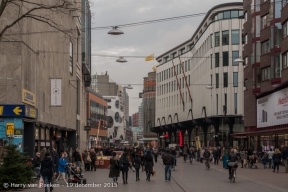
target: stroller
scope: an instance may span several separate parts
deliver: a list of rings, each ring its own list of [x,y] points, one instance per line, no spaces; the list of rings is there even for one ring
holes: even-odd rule
[[[249,168],[253,168],[254,166],[255,169],[259,169],[258,168],[256,164],[257,157],[254,155],[248,157],[248,162],[247,160],[248,166]]]
[[[84,178],[84,174],[83,176],[81,168],[74,167],[70,164],[68,164],[67,167],[67,169],[69,173],[70,177],[68,179],[68,183],[75,183],[82,184],[86,184],[87,182],[86,178]]]

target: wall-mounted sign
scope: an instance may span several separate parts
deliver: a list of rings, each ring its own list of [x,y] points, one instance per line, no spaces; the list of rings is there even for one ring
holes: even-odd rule
[[[6,123],[6,134],[9,135],[14,135],[14,123]]]
[[[84,126],[84,130],[89,131],[91,130],[91,126]]]
[[[62,104],[62,89],[61,91],[62,85],[62,79],[51,79],[51,106],[58,107],[60,107]]]
[[[288,123],[288,88],[286,88],[259,99],[257,99],[257,127],[259,128],[277,125],[286,124]]]
[[[24,103],[35,107],[36,105],[36,98],[35,94],[27,90],[23,89],[22,90],[22,102]]]
[[[19,105],[0,105],[0,117],[26,117],[36,119],[38,118],[38,112],[37,108],[35,108],[31,106],[21,104]]]
[[[22,138],[23,136],[23,129],[14,129],[14,138]]]

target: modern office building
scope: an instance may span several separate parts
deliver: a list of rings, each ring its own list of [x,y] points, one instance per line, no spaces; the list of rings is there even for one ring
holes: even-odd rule
[[[190,39],[162,54],[157,59],[159,65],[157,66],[156,103],[156,114],[155,125],[150,129],[159,135],[165,135],[164,139],[166,147],[170,143],[174,143],[182,146],[187,145],[196,147],[221,145],[227,147],[245,147],[241,140],[232,140],[231,134],[244,131],[243,120],[243,93],[244,89],[243,80],[243,65],[233,61],[242,56],[243,47],[242,42],[242,27],[244,23],[243,14],[243,3],[237,2],[217,5],[208,11],[201,23]],[[143,106],[148,106],[145,102]],[[159,138],[161,144],[163,140]]]
[[[143,128],[143,104],[142,101],[138,108],[139,118],[139,127],[142,128]]]
[[[145,136],[146,137],[150,137],[150,135],[155,136],[155,134],[151,133],[151,132],[150,128],[154,126],[155,118],[155,112],[156,104],[155,106],[156,100],[155,102],[156,96],[156,71],[152,71],[154,72],[149,72],[147,77],[144,77],[144,84],[142,97],[142,101],[143,105],[142,104],[143,116],[143,132]]]
[[[118,95],[118,91],[119,87],[114,81],[110,79],[108,74],[106,71],[106,74],[102,74],[100,75],[96,74],[91,76],[91,88],[96,92],[102,95],[111,96],[116,96]]]
[[[139,112],[135,113],[132,115],[132,126],[134,127],[138,127],[139,125]]]
[[[259,150],[266,151],[282,145],[288,146],[288,96],[288,34],[288,6],[287,0],[272,1],[248,0],[244,0],[244,16],[245,14],[244,31],[245,41],[243,58],[245,62],[244,73],[244,78],[246,89],[244,92],[244,117],[245,133],[234,134],[234,137],[239,137],[246,140],[249,146],[255,150]]]

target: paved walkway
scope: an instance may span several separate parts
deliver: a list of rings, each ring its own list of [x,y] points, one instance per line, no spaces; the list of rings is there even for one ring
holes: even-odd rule
[[[112,179],[108,178],[109,170],[107,169],[99,169],[95,172],[84,172],[86,178],[89,184],[98,184],[98,187],[67,187],[62,180],[60,182],[61,186],[55,188],[54,192],[70,192],[77,191],[86,192],[97,189],[100,192],[147,192],[151,191],[156,192],[160,191],[171,192],[188,192],[192,191],[199,192],[212,192],[216,191],[227,192],[233,191],[234,192],[253,192],[257,191],[266,192],[276,191],[283,192],[288,192],[288,174],[284,173],[283,167],[281,167],[281,173],[273,173],[271,169],[264,169],[259,165],[259,169],[237,168],[237,174],[235,183],[231,183],[228,179],[228,170],[222,168],[222,164],[218,165],[211,164],[211,169],[206,171],[204,164],[193,162],[193,164],[188,163],[184,163],[182,158],[178,158],[178,164],[175,171],[172,171],[172,178],[171,182],[165,182],[164,175],[164,167],[161,162],[155,163],[155,169],[157,173],[156,177],[151,177],[151,181],[146,181],[146,176],[145,172],[140,172],[140,181],[135,182],[135,172],[129,171],[128,181],[128,185],[123,185],[122,179],[120,176],[118,186],[116,186],[112,183]],[[39,191],[44,192],[44,189],[34,188],[30,188],[28,192],[37,192]]]

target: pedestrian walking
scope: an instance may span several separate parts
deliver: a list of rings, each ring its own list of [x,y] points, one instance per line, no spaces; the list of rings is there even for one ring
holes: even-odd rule
[[[274,168],[273,172],[275,172],[276,167],[277,169],[277,173],[279,173],[279,165],[281,161],[281,153],[279,149],[277,148],[276,147],[274,154],[272,158],[274,163]]]
[[[139,181],[140,180],[139,176],[139,172],[141,164],[141,159],[138,154],[136,154],[134,160],[134,166],[136,173],[136,181]]]
[[[157,163],[158,151],[156,147],[154,147],[153,150],[154,159],[155,163]]]
[[[85,170],[88,171],[90,170],[90,164],[92,161],[90,155],[90,153],[86,150],[84,150],[84,158]]]
[[[123,183],[124,184],[128,184],[127,180],[128,178],[128,172],[130,164],[130,163],[127,156],[127,152],[125,151],[122,155],[120,159],[120,165],[122,173]]]
[[[113,182],[116,183],[118,183],[118,178],[120,175],[120,167],[119,156],[115,154],[117,153],[115,151],[114,153],[113,151],[112,156],[110,159],[110,165],[109,178],[113,178]]]
[[[262,158],[262,162],[265,170],[266,168],[267,170],[267,166],[268,158],[267,153],[264,153],[263,157]]]
[[[66,177],[65,179],[65,175],[66,171],[65,173],[65,168],[67,164],[67,160],[66,162],[64,151],[62,154],[61,152],[61,158],[59,159],[58,170],[59,174],[55,182],[59,182],[60,177],[62,176],[65,183],[67,184]]]
[[[141,161],[142,173],[144,170],[144,154],[142,150],[141,152],[141,156],[140,157]]]
[[[91,157],[90,171],[94,171],[92,170],[96,171],[96,167],[95,162],[97,157],[95,151],[92,149],[90,149],[90,159]]]
[[[169,148],[166,152],[166,153],[163,158],[163,163],[165,166],[165,179],[166,183],[167,181],[171,181],[171,173],[172,167],[174,163],[174,158],[172,154],[171,155]]]
[[[243,148],[240,152],[240,156],[241,166],[242,164],[241,168],[243,168],[244,161],[245,157],[245,151],[244,153]],[[246,165],[245,166],[246,168]]]
[[[268,150],[268,154],[267,152],[268,155],[269,167],[269,169],[274,167],[273,158],[274,152],[271,147],[269,152]]]
[[[40,174],[43,178],[45,186],[45,192],[48,192],[48,187],[50,184],[50,192],[52,192],[53,188],[53,184],[52,179],[54,173],[56,176],[56,173],[53,161],[52,160],[49,153],[46,152],[45,156],[41,163]]]
[[[153,171],[153,165],[154,167],[153,158],[150,151],[147,151],[147,155],[146,153],[144,160],[145,164],[146,178],[147,181],[150,181],[150,177]]]

